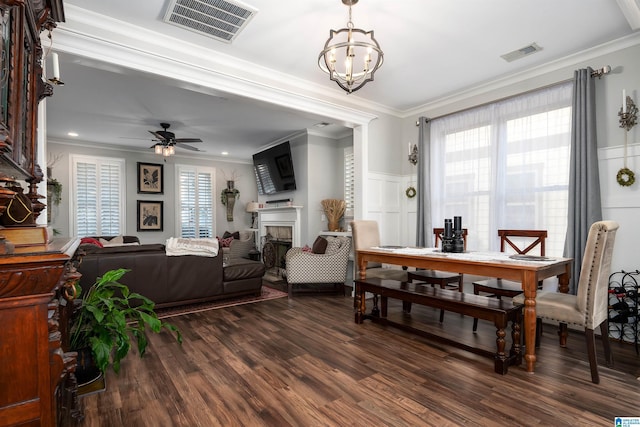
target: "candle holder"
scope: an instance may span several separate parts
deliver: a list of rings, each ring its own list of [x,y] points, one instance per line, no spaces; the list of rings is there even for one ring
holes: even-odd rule
[[[622,106],[618,113],[620,125],[619,127],[623,128],[628,131],[637,124],[637,119],[638,109],[633,101],[630,96],[626,96],[626,112],[623,112]]]
[[[417,165],[418,161],[418,148],[416,144],[414,144],[412,148],[410,146],[410,153],[408,157],[408,161],[413,165]]]

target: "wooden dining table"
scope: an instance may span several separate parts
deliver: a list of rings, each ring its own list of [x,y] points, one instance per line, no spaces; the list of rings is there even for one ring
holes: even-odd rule
[[[360,279],[366,279],[366,264],[372,262],[460,273],[499,278],[520,282],[524,293],[524,319],[525,353],[526,371],[534,373],[536,359],[535,348],[536,324],[536,296],[539,282],[547,278],[557,276],[559,281],[559,292],[568,292],[571,267],[574,259],[568,258],[549,257],[543,260],[532,257],[521,259],[515,259],[502,252],[479,252],[445,253],[433,248],[376,247],[357,250],[358,271]],[[362,314],[366,307],[364,300],[357,303],[358,314]]]

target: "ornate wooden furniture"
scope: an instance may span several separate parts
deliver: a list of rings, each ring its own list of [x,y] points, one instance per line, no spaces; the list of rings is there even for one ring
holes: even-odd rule
[[[51,31],[56,26],[56,22],[64,21],[62,0],[0,0],[0,181],[16,180],[25,180],[29,185],[29,190],[25,193],[32,202],[35,217],[44,209],[45,205],[37,199],[43,197],[37,193],[37,185],[43,180],[43,173],[37,162],[37,108],[40,101],[54,92],[52,86],[44,80],[42,67],[43,51],[40,41],[40,33],[45,30]],[[1,215],[11,200],[10,194],[0,194]]]
[[[70,262],[72,256],[79,243],[79,239],[54,239],[51,243],[44,245],[16,247],[14,255],[0,255],[0,340],[0,426],[27,425],[50,426],[73,424],[73,419],[81,417],[75,397],[76,386],[74,372],[76,364],[75,353],[63,352],[62,341],[65,337],[67,322],[59,319],[59,306],[74,298],[74,283],[79,277]]]

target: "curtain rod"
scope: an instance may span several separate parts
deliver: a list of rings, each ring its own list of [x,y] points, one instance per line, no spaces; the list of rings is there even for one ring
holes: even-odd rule
[[[433,118],[426,118],[427,122],[446,117],[456,114],[492,104],[498,102],[500,102],[541,90],[557,86],[574,80],[574,78],[570,78],[553,83],[533,89],[525,91],[512,95],[507,96],[494,100],[482,103],[453,112],[444,114]],[[611,67],[608,65],[596,70],[592,70],[591,77],[598,77],[599,79],[603,76],[609,74],[611,71]],[[416,121],[416,126],[419,126],[419,120]]]

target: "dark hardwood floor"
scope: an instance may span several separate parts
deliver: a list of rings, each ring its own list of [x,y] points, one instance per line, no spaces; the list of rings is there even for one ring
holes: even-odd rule
[[[605,368],[601,345],[598,341],[601,383],[597,385],[591,383],[583,334],[571,332],[567,349],[559,348],[554,326],[545,325],[535,375],[528,374],[522,366],[512,366],[505,377],[494,373],[492,360],[458,349],[432,342],[418,336],[367,321],[361,325],[354,324],[353,302],[350,297],[302,295],[176,317],[171,320],[185,334],[182,347],[166,335],[152,336],[149,350],[143,359],[131,354],[123,363],[120,374],[107,373],[107,391],[82,397],[85,415],[84,426],[455,426],[463,425],[484,426],[552,425],[611,426],[615,416],[640,416],[640,360],[632,345],[613,342],[615,369]],[[438,324],[439,310],[414,305],[411,316],[402,316],[399,302],[390,301],[390,310],[398,313],[397,318],[441,333],[454,334],[464,341],[493,348],[496,333],[492,325],[481,321],[476,335],[472,334],[472,319],[447,312],[443,325]]]

